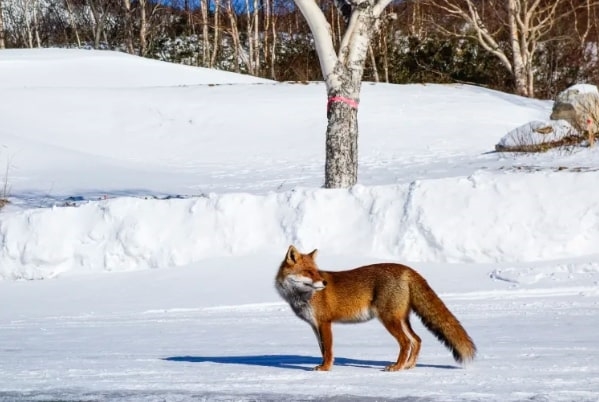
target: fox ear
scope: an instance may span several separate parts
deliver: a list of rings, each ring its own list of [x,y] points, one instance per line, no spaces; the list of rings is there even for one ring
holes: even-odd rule
[[[289,264],[294,264],[298,262],[299,258],[299,251],[292,245],[290,245],[286,256],[286,262]]]
[[[318,253],[318,249],[314,249],[310,254],[309,252],[309,256],[314,260]]]

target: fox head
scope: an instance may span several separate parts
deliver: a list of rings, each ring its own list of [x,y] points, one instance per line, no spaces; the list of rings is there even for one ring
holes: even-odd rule
[[[281,294],[286,293],[296,293],[312,295],[316,291],[322,290],[326,287],[327,283],[322,277],[314,260],[317,253],[316,249],[308,254],[301,254],[292,244],[288,250],[284,259],[279,269],[276,279],[277,288]]]

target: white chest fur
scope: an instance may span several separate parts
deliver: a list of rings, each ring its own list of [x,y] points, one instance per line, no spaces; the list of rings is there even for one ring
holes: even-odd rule
[[[315,290],[298,287],[296,282],[289,279],[288,280],[278,281],[276,283],[276,288],[282,298],[288,302],[291,308],[298,317],[312,325],[315,325],[314,311],[310,303],[310,299],[311,299]]]

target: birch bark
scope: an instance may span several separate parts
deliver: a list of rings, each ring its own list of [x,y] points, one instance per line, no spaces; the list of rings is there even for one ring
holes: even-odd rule
[[[0,0],[0,49],[4,49],[6,45],[5,43],[5,39],[4,24],[3,15],[2,0]]]
[[[202,66],[205,67],[209,66],[209,48],[210,46],[209,42],[208,19],[208,0],[200,0],[200,6],[202,25]]]
[[[379,25],[381,13],[392,0],[348,0],[352,8],[351,15],[345,31],[341,39],[338,50],[334,49],[332,30],[322,11],[314,0],[294,0],[307,22],[313,36],[327,92],[327,117],[328,121],[326,133],[325,188],[347,188],[357,184],[358,164],[358,120],[357,116],[360,97],[361,83],[370,42]],[[340,2],[336,2],[339,8]]]

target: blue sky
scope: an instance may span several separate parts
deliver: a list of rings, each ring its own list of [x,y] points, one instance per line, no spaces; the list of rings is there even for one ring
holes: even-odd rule
[[[183,8],[186,0],[159,0],[162,4],[175,6]],[[284,4],[286,9],[292,10],[295,6],[292,0],[274,0],[281,9]],[[246,9],[246,0],[233,0],[235,8],[238,12],[244,12]],[[200,7],[200,0],[188,0],[189,7],[195,9]],[[213,10],[214,8],[214,0],[208,0],[210,5],[210,9]],[[251,11],[253,8],[253,0],[248,0],[249,5]],[[263,1],[259,0],[259,4]]]

